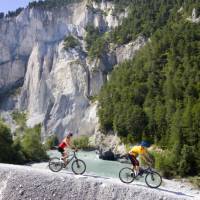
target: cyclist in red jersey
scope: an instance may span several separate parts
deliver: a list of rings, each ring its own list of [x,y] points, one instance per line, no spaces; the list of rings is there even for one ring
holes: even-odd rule
[[[67,159],[68,155],[66,149],[70,147],[72,147],[71,140],[72,136],[73,138],[73,133],[69,132],[67,135],[62,141],[59,145],[58,150],[62,155],[62,158],[65,164],[66,166],[67,164]],[[75,148],[74,146],[73,148]]]

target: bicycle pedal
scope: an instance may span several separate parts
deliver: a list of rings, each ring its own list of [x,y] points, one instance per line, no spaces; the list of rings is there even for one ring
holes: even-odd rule
[[[63,168],[67,169],[67,167],[68,169],[67,164],[63,164]]]

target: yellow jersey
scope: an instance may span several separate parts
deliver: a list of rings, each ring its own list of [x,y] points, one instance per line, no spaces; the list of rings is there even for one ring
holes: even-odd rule
[[[134,146],[129,152],[129,154],[134,155],[136,157],[141,154],[143,154],[147,153],[147,151],[144,147],[140,146]]]

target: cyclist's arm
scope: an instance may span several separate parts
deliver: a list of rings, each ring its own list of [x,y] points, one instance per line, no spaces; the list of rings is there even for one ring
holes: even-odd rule
[[[153,162],[152,158],[151,158],[149,153],[147,151],[143,154],[143,158],[148,165],[151,165]]]
[[[74,145],[70,145],[70,148],[74,150],[75,150],[79,149]]]
[[[70,140],[68,145],[69,145],[70,148],[76,151],[79,149],[73,144],[71,140]]]

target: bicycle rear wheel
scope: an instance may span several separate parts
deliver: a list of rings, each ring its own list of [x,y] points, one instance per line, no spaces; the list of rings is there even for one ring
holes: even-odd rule
[[[152,188],[157,188],[161,185],[162,181],[162,178],[159,173],[155,172],[150,172],[152,173],[148,173],[145,178],[145,181],[148,186]]]
[[[48,165],[50,170],[54,172],[60,172],[58,171],[62,170],[63,167],[63,163],[59,158],[55,157],[53,159],[52,157],[49,161],[49,165]]]
[[[132,169],[127,167],[122,169],[121,169],[119,173],[119,177],[122,182],[125,183],[129,183],[133,182],[134,178],[135,180],[135,175]]]
[[[80,175],[84,173],[86,169],[86,165],[84,161],[79,159],[77,159],[73,161],[71,166],[72,170],[74,173],[75,174]]]

